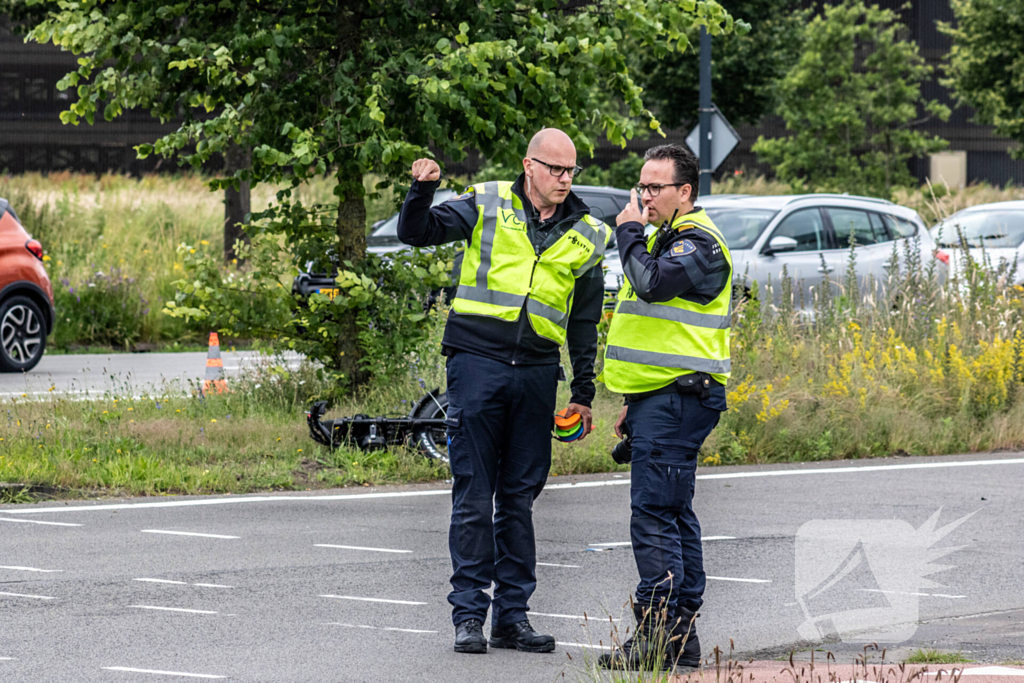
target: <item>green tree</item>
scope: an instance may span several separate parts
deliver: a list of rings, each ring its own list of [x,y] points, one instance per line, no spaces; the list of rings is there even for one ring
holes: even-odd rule
[[[406,0],[191,0],[26,0],[47,5],[47,16],[30,35],[81,55],[80,66],[60,83],[78,94],[62,117],[66,123],[92,122],[98,111],[108,120],[138,107],[163,120],[181,117],[181,127],[138,152],[180,158],[197,167],[233,144],[251,150],[251,166],[209,183],[216,190],[245,181],[285,184],[276,204],[246,227],[254,244],[238,248],[252,260],[251,269],[230,281],[212,272],[208,259],[184,249],[190,277],[172,308],[178,315],[206,316],[234,332],[257,331],[261,324],[240,301],[250,294],[276,298],[293,313],[279,335],[288,345],[328,364],[350,385],[361,378],[359,335],[372,331],[373,310],[384,310],[408,292],[390,290],[390,271],[365,253],[364,175],[375,174],[386,184],[407,177],[411,161],[434,150],[458,160],[471,148],[509,166],[524,152],[528,135],[543,125],[566,130],[583,154],[592,153],[596,134],[622,145],[642,127],[660,130],[629,71],[623,36],[640,36],[643,47],[663,57],[686,48],[694,25],[705,24],[714,35],[732,31],[734,19],[715,1],[595,0],[582,4],[543,0],[452,0],[431,3]],[[287,295],[288,276],[309,262],[319,272],[337,267],[339,294],[332,299],[317,294],[302,304]],[[306,207],[291,190],[315,174],[331,174],[337,203]],[[438,281],[445,255],[417,258],[415,266]],[[410,321],[422,316],[410,298],[404,308]]]
[[[909,159],[943,149],[948,143],[915,128],[932,116],[947,120],[950,110],[936,101],[922,101],[920,84],[932,73],[893,11],[865,5],[861,0],[847,0],[840,4],[825,7],[823,15],[816,17],[805,26],[801,56],[779,84],[778,114],[784,119],[790,136],[772,139],[761,136],[753,148],[761,160],[773,165],[778,177],[800,191],[834,191],[890,197],[892,188],[914,183],[907,164]]]
[[[960,101],[975,108],[975,121],[987,125],[994,125],[997,134],[1013,139],[1020,144],[1010,151],[1015,158],[1024,158],[1024,46],[1024,0],[952,0],[951,4],[956,21],[953,25],[939,23],[940,30],[952,37],[953,44],[948,57],[947,77],[942,83],[951,88]]]
[[[714,103],[732,123],[754,123],[774,109],[774,86],[796,61],[800,50],[801,31],[809,13],[794,8],[792,0],[735,0],[728,3],[730,14],[750,24],[752,29],[746,34],[734,33],[713,39],[712,53],[713,57],[712,83]],[[644,101],[667,127],[674,128],[695,123],[698,115],[699,93],[699,51],[695,49],[666,60],[644,51],[638,51],[637,81],[644,87]],[[687,36],[693,46],[698,43],[698,31]]]

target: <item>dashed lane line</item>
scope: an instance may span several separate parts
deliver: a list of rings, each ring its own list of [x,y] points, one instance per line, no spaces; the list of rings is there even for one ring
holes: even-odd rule
[[[610,619],[613,621],[618,621],[620,619],[608,617],[606,618],[594,617],[587,615],[568,615],[536,612],[531,610],[528,616],[535,616],[553,618],[558,618],[585,621],[597,621],[602,623]]]
[[[239,496],[141,503],[108,504],[16,509],[6,509],[2,513],[19,515],[58,512],[81,512],[236,504],[276,502],[289,502],[294,503],[336,501],[354,501],[433,496],[451,496],[451,488],[413,491],[394,491],[359,494],[340,494],[301,496]],[[835,467],[800,469],[763,470],[696,475],[697,480],[749,479],[754,478],[843,474],[857,474],[896,471],[991,466],[1024,465],[1024,458],[997,459],[912,463],[874,466],[854,465]],[[547,485],[545,491],[580,489],[631,484],[628,478]]]
[[[624,541],[622,542],[614,542],[592,543],[587,546],[591,548],[601,548],[624,547],[631,546],[631,541]],[[732,540],[736,540],[737,537],[720,535],[714,536],[702,536],[701,541],[707,541]]]
[[[200,533],[196,531],[170,531],[165,529],[155,528],[144,528],[141,533],[166,533],[170,536],[195,536],[204,539],[241,539],[241,536],[224,536],[219,533]]]
[[[351,596],[329,595],[321,595],[322,598],[346,600],[393,604],[412,605],[416,606],[429,604],[425,602],[388,599],[374,598]]]
[[[186,613],[214,615],[219,614],[216,611],[200,610],[157,606],[143,605],[130,605],[129,608],[163,611]]]
[[[322,544],[314,544],[315,547],[329,548],[376,552],[404,554],[413,552],[412,550],[369,547],[365,547],[344,545]]]
[[[64,570],[44,569],[20,566],[0,566],[0,570],[25,571],[29,572],[50,573],[58,573]]]
[[[760,579],[741,578],[712,576],[708,575],[705,579],[732,582],[739,582],[759,584],[763,584],[772,583],[772,580]]]
[[[53,600],[57,599],[56,597],[39,595],[29,594],[24,594],[9,592],[0,592],[0,596],[18,597],[23,598],[30,599],[49,600]]]
[[[64,523],[47,521],[18,519],[0,518],[1,521],[16,523],[26,523],[44,525],[71,527],[79,527],[83,524],[71,523]],[[12,511],[12,513],[17,514],[17,512]]]
[[[586,643],[578,643],[570,642],[556,641],[556,644],[564,647],[575,647],[587,649],[605,650],[609,652],[612,648],[608,646],[590,644]]]
[[[337,622],[328,622],[323,625],[329,625],[360,629],[387,631],[420,634],[438,634],[438,631],[430,630],[411,629],[392,627],[378,627],[367,625],[352,624]]]
[[[234,588],[234,586],[206,583],[190,583],[182,581],[152,578],[135,578],[134,581],[152,583],[200,587],[217,588]]]
[[[537,562],[536,565],[539,566],[557,567],[562,568],[581,568],[581,565],[563,564],[553,563]]]
[[[224,679],[228,676],[184,672],[180,672],[160,670],[153,670],[137,668],[115,666],[117,667],[101,667],[105,670],[123,672],[185,677],[207,679]]]

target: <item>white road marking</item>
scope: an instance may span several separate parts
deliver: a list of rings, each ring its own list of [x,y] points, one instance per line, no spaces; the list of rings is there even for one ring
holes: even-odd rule
[[[42,569],[29,567],[17,566],[0,566],[0,569],[18,571],[38,572],[43,573],[56,573],[61,572],[64,570]]]
[[[859,589],[866,592],[872,592],[898,594],[915,596],[936,597],[952,599],[963,599],[968,597],[965,595],[939,594],[919,592],[908,592],[879,589]]]
[[[390,553],[412,553],[412,550],[394,549],[342,545],[320,544],[314,544],[315,547],[331,548],[366,551]]]
[[[276,502],[293,502],[354,501],[437,496],[451,496],[451,488],[414,491],[403,491],[350,494],[275,496],[238,496],[157,502],[66,506],[43,508],[7,509],[2,513],[19,515],[55,512],[76,512],[122,510]],[[1024,465],[1024,458],[999,459],[864,466],[858,465],[822,468],[767,470],[696,475],[698,480],[740,479],[785,476],[842,474],[984,466]],[[547,485],[545,491],[580,489],[631,484],[627,478]]]
[[[627,541],[622,542],[616,542],[594,543],[589,544],[589,547],[594,548],[601,548],[622,547],[631,546],[631,542]],[[735,540],[735,537],[729,536],[702,536],[701,540],[704,541],[731,540]]]
[[[733,582],[743,582],[761,584],[771,583],[771,580],[727,577],[707,576],[705,577],[709,580],[715,580]]]
[[[556,641],[556,645],[559,645],[565,647],[576,647],[588,649],[595,649],[606,650],[610,651],[612,648],[608,646],[598,645],[579,643]]]
[[[607,618],[601,618],[589,616],[585,617],[581,615],[580,616],[574,615],[567,615],[535,612],[531,610],[529,613],[530,616],[537,616],[553,618],[560,618],[584,621],[584,620],[604,622],[608,620]],[[619,619],[612,618],[611,621],[619,621]]]
[[[180,612],[184,613],[205,614],[219,614],[215,611],[201,610],[156,606],[140,605],[129,605],[130,608],[144,609],[162,611]]]
[[[123,667],[101,667],[105,670],[125,672],[138,673],[172,676],[197,678],[210,679],[223,679],[227,676],[217,675],[156,670],[150,670],[137,668]]]
[[[236,536],[202,533],[165,530],[141,530],[142,533],[164,534],[171,535],[175,535],[210,538],[227,539],[239,539],[240,537]]]
[[[56,597],[44,596],[40,595],[24,594],[15,593],[11,592],[0,592],[0,596],[20,597],[24,598],[46,600],[52,600],[57,599]]]
[[[580,568],[580,565],[565,564],[549,563],[541,562],[537,562],[536,565],[539,566],[545,566],[567,568]]]
[[[0,657],[0,661],[11,661],[16,659],[17,658],[9,657]]]
[[[327,595],[322,595],[318,597],[325,598],[347,600],[362,601],[380,603],[412,605],[426,605],[426,602],[409,601],[389,599],[372,598],[351,596]]]
[[[959,672],[961,676],[981,675],[984,676],[1013,676],[1017,677],[1024,676],[1024,670],[1000,666],[988,666],[967,669],[959,668],[954,668],[948,672],[944,669],[937,672],[930,672],[926,675],[933,676],[940,674],[949,675]]]
[[[150,578],[135,578],[134,581],[176,585],[180,585],[200,587],[221,588],[233,588],[233,586],[204,583],[194,583],[190,584],[187,582],[171,580]]]
[[[30,523],[44,525],[62,526],[71,527],[79,527],[83,525],[74,523],[65,523],[35,520],[14,519],[6,518],[0,518],[0,521],[19,523]],[[18,513],[13,511],[11,512],[16,514]]]
[[[367,625],[362,625],[334,622],[329,622],[324,625],[335,625],[350,628],[400,632],[422,634],[435,634],[439,633],[438,631],[428,630],[408,629],[392,627],[378,627]]]

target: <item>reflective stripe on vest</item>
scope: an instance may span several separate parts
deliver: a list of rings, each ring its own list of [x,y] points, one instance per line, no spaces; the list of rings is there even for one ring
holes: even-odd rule
[[[611,391],[629,394],[646,392],[667,386],[679,376],[694,372],[706,372],[725,385],[731,372],[729,341],[731,318],[731,287],[727,285],[712,302],[704,305],[678,297],[666,302],[650,303],[638,299],[632,286],[627,283],[620,291],[608,334],[602,379]],[[731,281],[732,258],[724,238],[704,211],[688,214],[673,225],[676,230],[699,229],[711,235],[719,244],[729,264]],[[647,245],[649,251],[657,235],[652,235]]]
[[[525,303],[531,325],[537,334],[559,344],[564,343],[576,279],[600,263],[612,234],[607,226],[587,214],[541,254],[537,255],[528,235],[522,200],[512,192],[511,182],[491,182],[473,186],[478,213],[478,220],[467,248],[460,280],[452,306],[458,314],[490,316],[512,322],[517,321]]]

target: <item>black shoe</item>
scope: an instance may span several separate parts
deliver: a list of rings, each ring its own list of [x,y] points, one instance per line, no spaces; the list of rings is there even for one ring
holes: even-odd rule
[[[490,646],[494,648],[513,649],[526,652],[552,652],[555,648],[554,636],[538,633],[533,629],[528,620],[524,619],[516,624],[505,627],[498,627],[493,625],[489,642]]]
[[[699,614],[684,608],[680,608],[672,624],[671,641],[675,658],[674,663],[679,667],[697,668],[701,666],[701,652],[695,619]]]
[[[471,653],[486,653],[487,649],[487,642],[483,632],[483,623],[477,619],[471,619],[462,622],[456,626],[456,635],[454,645],[454,652]]]

